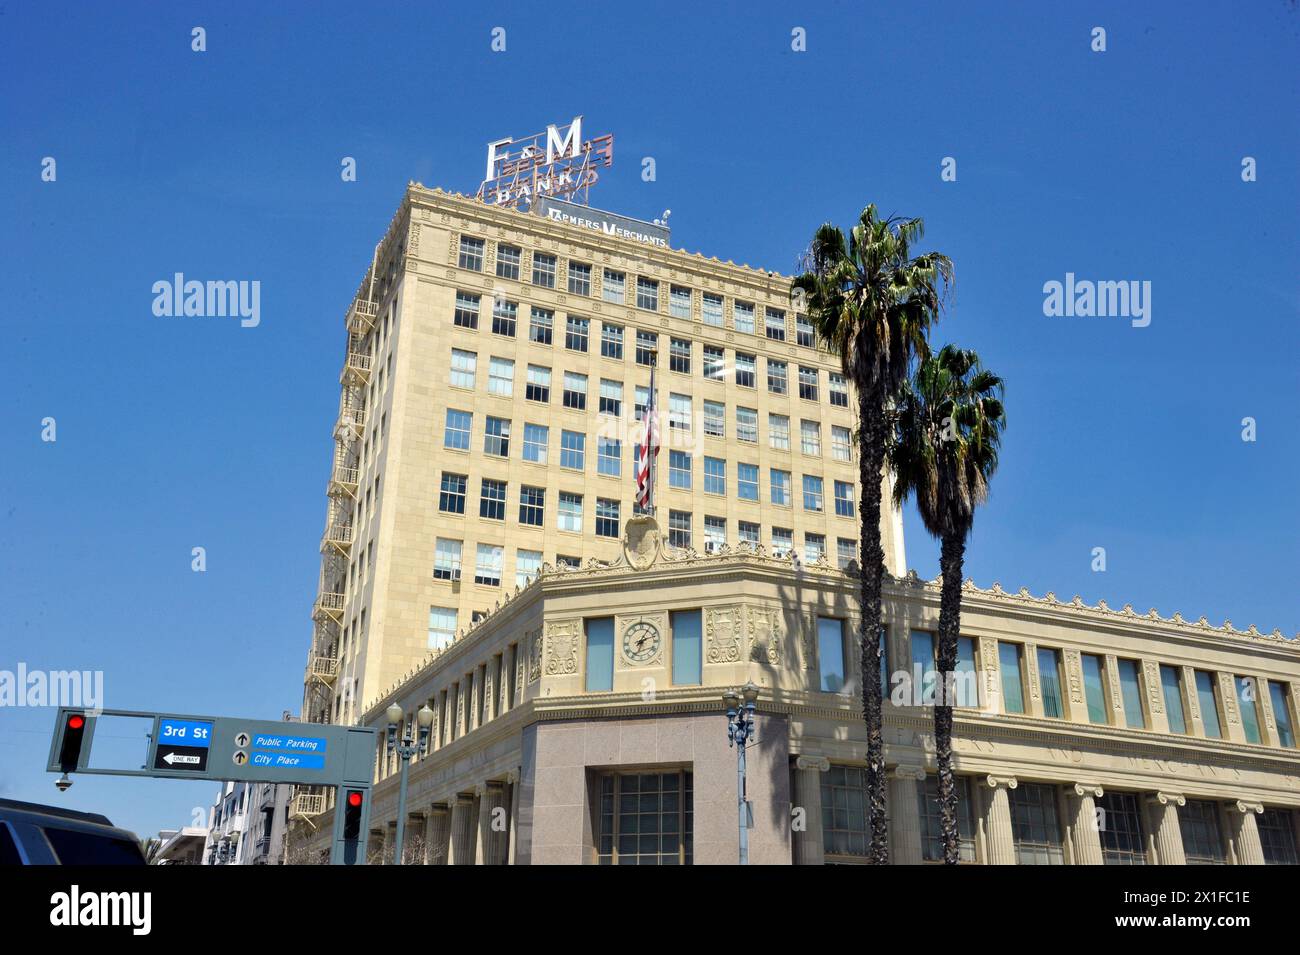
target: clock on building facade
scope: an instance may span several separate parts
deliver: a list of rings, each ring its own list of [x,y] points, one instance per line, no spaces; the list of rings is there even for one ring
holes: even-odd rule
[[[624,632],[622,648],[625,659],[632,664],[643,665],[651,662],[658,657],[661,647],[662,639],[658,628],[649,621],[641,620],[628,625]]]

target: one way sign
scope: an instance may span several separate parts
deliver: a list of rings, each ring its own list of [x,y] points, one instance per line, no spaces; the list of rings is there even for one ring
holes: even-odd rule
[[[208,747],[169,746],[161,745],[157,749],[155,756],[154,769],[186,770],[197,772],[205,772],[208,752]]]

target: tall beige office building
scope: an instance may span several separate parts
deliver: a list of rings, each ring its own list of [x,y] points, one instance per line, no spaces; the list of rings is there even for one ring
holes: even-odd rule
[[[657,518],[669,545],[711,553],[724,543],[759,542],[776,554],[794,551],[810,563],[825,555],[842,565],[856,556],[857,526],[854,402],[834,356],[816,347],[812,327],[790,308],[789,277],[669,248],[664,227],[593,213],[591,221],[516,211],[411,184],[347,314],[347,347],[343,369],[305,712],[311,721],[353,722],[361,707],[545,567],[617,558],[624,523],[634,512],[633,456],[654,362],[662,448],[657,459]],[[887,510],[882,529],[889,570],[905,572],[900,518]]]

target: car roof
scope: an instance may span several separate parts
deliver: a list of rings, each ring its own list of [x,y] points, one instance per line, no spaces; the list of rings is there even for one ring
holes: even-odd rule
[[[0,798],[0,819],[12,819],[24,822],[48,827],[52,824],[59,828],[108,829],[124,838],[134,839],[134,834],[126,830],[115,827],[104,814],[86,812],[53,806]]]

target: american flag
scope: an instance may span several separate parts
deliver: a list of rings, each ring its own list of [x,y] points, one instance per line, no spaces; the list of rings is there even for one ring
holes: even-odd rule
[[[642,441],[636,445],[636,461],[635,476],[637,485],[636,502],[643,509],[652,509],[654,496],[654,483],[653,460],[659,452],[659,440],[656,407],[655,369],[652,365],[648,402],[643,417],[644,431]]]

